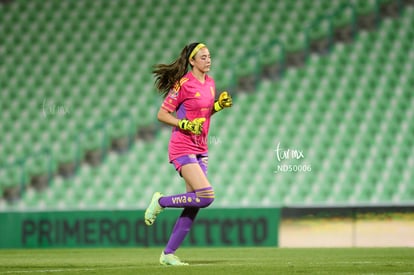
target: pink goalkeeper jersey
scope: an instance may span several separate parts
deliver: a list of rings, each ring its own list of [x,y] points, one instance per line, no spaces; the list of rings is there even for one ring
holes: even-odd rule
[[[207,139],[210,123],[211,114],[214,106],[215,96],[215,84],[213,79],[207,75],[203,84],[192,75],[189,71],[174,87],[169,93],[162,104],[162,108],[170,112],[176,112],[177,118],[192,120],[196,118],[204,118],[206,119],[203,125],[203,130],[201,135],[195,135],[188,131],[181,130],[177,127],[173,127],[171,138],[169,144],[169,160],[171,161],[183,155],[196,154],[204,154],[208,152],[208,146]]]

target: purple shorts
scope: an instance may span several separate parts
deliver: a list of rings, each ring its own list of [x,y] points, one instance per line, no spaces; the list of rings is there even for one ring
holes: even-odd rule
[[[206,176],[207,176],[208,156],[208,154],[191,154],[189,155],[185,155],[177,158],[171,161],[175,168],[179,173],[181,176],[181,169],[184,165],[192,163],[198,163]]]

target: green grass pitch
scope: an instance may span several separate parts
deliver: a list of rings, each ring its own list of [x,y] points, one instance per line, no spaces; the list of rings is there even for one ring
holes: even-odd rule
[[[191,266],[173,267],[167,267],[159,265],[158,261],[162,248],[120,248],[84,249],[40,249],[0,250],[0,274],[145,274],[241,274],[294,274],[298,273],[307,274],[414,274],[414,248],[408,248],[253,248],[182,248],[177,251],[177,255],[184,261],[188,262]]]

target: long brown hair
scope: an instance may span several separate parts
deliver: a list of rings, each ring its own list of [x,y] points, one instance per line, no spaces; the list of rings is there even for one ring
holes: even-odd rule
[[[158,64],[154,65],[153,73],[155,78],[155,85],[159,93],[165,98],[169,92],[173,87],[188,71],[189,61],[189,56],[193,49],[200,43],[196,42],[185,46],[182,50],[180,55],[175,61],[170,64]]]

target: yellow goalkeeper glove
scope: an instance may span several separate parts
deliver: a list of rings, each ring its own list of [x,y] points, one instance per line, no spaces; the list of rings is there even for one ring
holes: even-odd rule
[[[199,135],[201,134],[203,126],[203,122],[204,123],[206,119],[204,118],[197,118],[191,121],[187,119],[183,119],[179,121],[178,125],[180,129],[189,131],[194,134]]]
[[[214,103],[214,109],[216,112],[220,111],[225,108],[228,108],[232,106],[232,99],[230,95],[227,91],[223,91],[219,96],[218,100]]]

